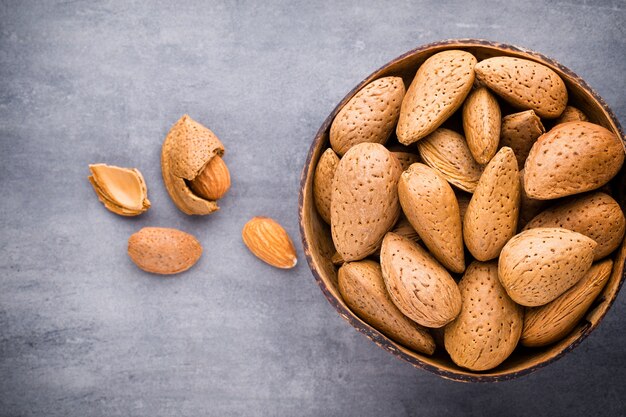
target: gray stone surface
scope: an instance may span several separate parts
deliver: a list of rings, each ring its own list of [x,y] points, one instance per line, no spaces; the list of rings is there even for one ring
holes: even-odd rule
[[[622,415],[626,413],[625,293],[621,294],[598,330],[569,356],[530,376],[497,385],[469,385],[450,382],[397,360],[357,333],[325,301],[304,261],[299,243],[300,264],[292,271],[273,270],[249,254],[240,239],[240,228],[253,215],[269,215],[280,221],[298,242],[297,201],[299,175],[312,137],[330,110],[354,85],[385,62],[418,45],[445,38],[478,37],[522,45],[555,58],[586,79],[626,123],[625,75],[626,65],[625,1],[502,1],[460,2],[423,1],[368,5],[364,2],[144,1],[15,1],[0,3],[0,416],[228,416],[251,415],[275,416],[546,415]],[[159,149],[167,130],[184,112],[210,127],[224,141],[234,184],[219,213],[203,218],[190,218],[177,211],[165,192],[160,176]],[[161,278],[140,272],[126,257],[126,240],[131,233],[146,225],[177,227],[197,235],[206,251],[196,268],[176,278]],[[140,168],[147,181],[153,208],[137,219],[123,219],[104,210],[87,181],[87,165],[96,161]]]

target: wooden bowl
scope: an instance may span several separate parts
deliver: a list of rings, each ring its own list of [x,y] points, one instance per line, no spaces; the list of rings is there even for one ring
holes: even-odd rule
[[[596,328],[614,301],[625,277],[626,239],[612,256],[615,260],[611,277],[604,290],[584,318],[568,336],[553,345],[542,348],[527,348],[519,346],[509,358],[497,368],[484,372],[473,372],[456,366],[440,346],[432,357],[408,349],[391,340],[363,321],[349,309],[340,296],[337,285],[337,270],[331,261],[334,250],[329,227],[320,217],[315,208],[312,192],[313,174],[320,155],[329,145],[329,128],[336,114],[363,86],[376,79],[386,76],[401,76],[408,87],[420,65],[430,56],[443,50],[460,49],[468,51],[475,55],[479,61],[488,57],[503,55],[528,59],[547,65],[559,74],[566,84],[569,92],[570,102],[588,115],[590,121],[601,125],[614,132],[624,141],[624,134],[615,116],[603,100],[577,75],[555,61],[540,54],[518,47],[481,40],[464,39],[438,42],[419,47],[393,60],[370,75],[349,92],[324,121],[313,141],[302,173],[299,200],[299,215],[301,236],[305,254],[313,275],[327,299],[344,319],[379,346],[418,368],[422,368],[448,379],[469,382],[492,382],[512,379],[530,373],[551,363],[560,358],[577,346]],[[626,164],[610,184],[614,197],[623,209],[626,205],[625,193]]]

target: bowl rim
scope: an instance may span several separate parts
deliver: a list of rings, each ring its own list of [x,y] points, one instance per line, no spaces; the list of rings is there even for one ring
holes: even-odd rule
[[[358,318],[353,312],[339,303],[327,287],[313,261],[309,243],[305,233],[304,216],[304,193],[313,156],[336,115],[350,98],[377,75],[399,61],[424,51],[451,46],[457,46],[461,48],[476,47],[495,48],[510,52],[527,54],[539,61],[546,62],[555,67],[571,78],[597,102],[607,114],[613,124],[622,143],[626,144],[624,132],[615,114],[600,95],[575,73],[555,60],[535,51],[526,48],[504,43],[482,39],[466,38],[442,40],[421,45],[404,53],[389,61],[368,75],[344,96],[325,119],[318,130],[310,147],[301,173],[298,203],[299,230],[305,256],[310,270],[326,299],[345,320],[360,333],[388,352],[417,368],[426,370],[446,379],[462,382],[498,382],[510,380],[532,373],[558,360],[578,346],[601,322],[612,306],[626,278],[626,267],[622,274],[613,297],[609,301],[605,310],[593,325],[587,322],[577,339],[576,339],[555,356],[521,370],[496,375],[464,374],[439,368],[429,364],[396,348],[387,337],[371,326]]]

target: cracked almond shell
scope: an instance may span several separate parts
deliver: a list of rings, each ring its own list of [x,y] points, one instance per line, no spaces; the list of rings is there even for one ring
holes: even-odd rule
[[[124,168],[102,164],[93,164],[89,166],[91,174],[88,178],[94,189],[99,199],[105,206],[109,210],[117,214],[124,216],[135,216],[144,212],[150,208],[150,203],[147,197],[147,188],[143,177],[138,169]]]
[[[162,147],[161,160],[163,178],[167,190],[175,205],[183,212],[190,215],[204,215],[209,214],[219,209],[216,201],[208,200],[196,195],[189,186],[189,182],[195,179],[214,156],[224,156],[224,146],[212,131],[192,119],[186,114],[176,122],[167,135]]]

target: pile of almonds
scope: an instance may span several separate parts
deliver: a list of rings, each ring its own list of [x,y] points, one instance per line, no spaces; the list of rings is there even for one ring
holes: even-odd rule
[[[230,173],[222,157],[225,151],[223,144],[211,130],[192,119],[187,114],[176,122],[167,135],[162,147],[161,162],[164,184],[173,202],[184,213],[190,215],[206,215],[219,210],[217,203],[231,187]],[[192,267],[201,258],[202,246],[194,236],[176,229],[156,227],[145,227],[131,236],[128,242],[128,255],[139,268],[150,273],[168,275],[180,273]],[[108,210],[123,216],[138,216],[150,208],[145,180],[139,170],[99,164],[89,166],[92,175],[88,178],[100,200]],[[243,228],[242,239],[253,254],[270,265],[285,269],[294,267],[297,261],[296,252],[290,237],[280,224],[267,217],[254,217]]]
[[[450,50],[434,54],[419,67],[407,91],[402,78],[390,76],[374,80],[355,94],[337,114],[330,129],[330,147],[323,152],[316,167],[313,182],[314,201],[320,217],[329,224],[336,252],[331,261],[338,266],[338,287],[344,301],[356,315],[398,343],[427,355],[436,350],[432,329],[443,329],[443,346],[457,366],[475,371],[489,370],[501,364],[518,346],[545,346],[564,338],[579,322],[608,281],[614,262],[609,258],[622,241],[626,227],[624,213],[605,186],[621,169],[625,155],[623,143],[612,131],[591,122],[582,111],[568,105],[568,90],[559,75],[547,66],[527,59],[499,56],[478,61],[469,51]]]

